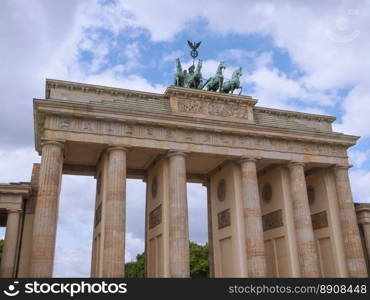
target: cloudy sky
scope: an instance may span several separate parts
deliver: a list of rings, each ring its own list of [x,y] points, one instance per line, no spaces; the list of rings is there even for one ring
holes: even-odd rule
[[[350,150],[350,157],[353,167],[350,174],[355,202],[370,202],[370,1],[294,1],[190,0],[186,1],[142,0],[111,1],[85,0],[0,0],[0,88],[1,94],[0,125],[0,182],[29,181],[33,162],[41,161],[34,149],[32,97],[44,98],[45,78],[51,78],[148,91],[163,92],[172,82],[175,58],[179,57],[185,65],[190,63],[189,51],[185,40],[202,41],[200,48],[204,77],[211,76],[220,60],[227,63],[226,78],[238,65],[243,68],[243,93],[259,99],[258,105],[263,106],[333,115],[337,117],[334,127],[336,131],[362,136],[357,145]],[[89,276],[95,184],[93,177],[63,176],[54,276]],[[143,251],[143,238],[145,185],[139,180],[128,180],[126,255],[127,260],[133,260],[137,254]],[[202,243],[207,240],[206,203],[205,190],[199,185],[188,185],[191,240]],[[4,230],[0,230],[0,237],[4,235]]]

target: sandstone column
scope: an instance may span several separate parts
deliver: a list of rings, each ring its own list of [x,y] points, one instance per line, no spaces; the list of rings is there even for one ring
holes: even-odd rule
[[[170,184],[169,188],[170,214],[170,239],[169,243],[170,253],[170,277],[190,277],[189,256],[189,240],[188,217],[186,179],[185,152],[170,151],[168,155],[169,159],[169,180]]]
[[[111,147],[106,150],[108,152],[106,189],[105,210],[104,238],[103,257],[103,277],[124,277],[125,252],[125,208],[126,186],[126,155],[127,149],[120,147]]]
[[[246,240],[247,262],[248,277],[266,277],[266,266],[262,220],[261,210],[258,186],[256,164],[256,159],[252,158],[245,158],[240,161],[241,169],[241,177],[242,195],[244,210],[245,230]]]
[[[319,263],[312,225],[310,210],[308,202],[307,190],[304,171],[304,164],[299,162],[293,162],[288,165],[290,173],[290,181],[291,197],[293,206],[294,226],[295,224],[296,237],[299,260],[301,277],[320,277]]]
[[[14,277],[14,275],[16,261],[17,245],[19,229],[20,216],[21,210],[8,210],[6,230],[1,262],[0,277]]]
[[[30,277],[52,277],[55,247],[60,190],[63,161],[63,143],[53,141],[49,141],[42,144],[42,157],[40,171],[38,194],[34,217],[32,250],[31,255],[31,264]]]
[[[363,226],[364,240],[368,258],[370,261],[370,223],[363,223],[362,226]]]
[[[327,170],[324,174],[324,179],[328,195],[328,207],[330,219],[331,219],[332,233],[333,248],[336,248],[334,252],[337,257],[336,261],[338,265],[338,277],[342,277],[344,278],[348,277],[348,270],[345,252],[342,232],[340,218],[340,214],[338,202],[336,194],[335,178],[332,170]]]
[[[149,188],[148,179],[147,174],[143,180],[144,181],[146,186],[145,211],[145,222],[144,227],[145,233],[144,256],[144,277],[146,278],[150,277],[148,275],[148,230],[149,226],[148,221],[148,206]]]
[[[364,257],[356,215],[353,202],[348,174],[348,170],[349,166],[336,166],[334,169],[338,201],[340,213],[341,226],[349,274],[350,277],[367,277],[366,263]]]

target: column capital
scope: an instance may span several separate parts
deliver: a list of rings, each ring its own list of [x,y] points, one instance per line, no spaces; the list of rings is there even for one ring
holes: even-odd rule
[[[116,145],[108,145],[108,147],[104,150],[108,153],[114,150],[122,150],[126,152],[128,152],[129,148],[125,147],[126,146]]]
[[[167,157],[178,156],[188,157],[186,156],[189,154],[183,151],[173,150],[169,150],[167,153]]]
[[[260,157],[247,156],[243,156],[237,161],[241,164],[247,162],[256,162],[262,158]]]
[[[21,214],[22,212],[22,210],[21,209],[13,208],[9,208],[11,209],[7,209],[7,212],[8,214],[13,213]]]
[[[287,167],[290,168],[294,167],[295,166],[300,166],[304,167],[305,165],[305,163],[303,162],[293,161],[291,161],[287,163]]]
[[[353,165],[349,164],[336,164],[331,167],[334,170],[345,169],[347,170],[353,167]]]
[[[42,148],[47,145],[54,145],[60,147],[63,151],[64,145],[64,141],[60,141],[48,140],[43,140],[41,144],[41,148]]]

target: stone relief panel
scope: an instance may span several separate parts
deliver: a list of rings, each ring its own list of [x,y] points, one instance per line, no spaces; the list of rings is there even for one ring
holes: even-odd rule
[[[215,119],[234,119],[238,121],[253,123],[253,119],[252,106],[246,104],[230,101],[221,101],[199,98],[193,98],[171,97],[171,106],[174,113],[198,115],[198,116],[203,117]]]
[[[311,218],[312,222],[313,230],[315,230],[328,227],[328,222],[327,215],[326,211],[321,211],[323,212],[316,213],[312,215],[311,214]]]
[[[178,111],[182,112],[199,113],[204,113],[204,111],[203,106],[201,101],[185,99],[178,99],[177,102],[177,107]]]
[[[222,229],[231,225],[230,210],[231,209],[227,209],[218,213],[218,229]]]
[[[176,128],[164,128],[159,126],[143,125],[142,124],[111,122],[102,120],[74,119],[65,117],[53,116],[48,128],[58,130],[72,131],[96,134],[108,135],[125,136],[139,138],[148,138],[158,140],[162,140],[180,142],[188,142],[205,145],[224,146],[235,148],[245,148],[272,151],[301,153],[311,155],[324,155],[342,157],[347,157],[345,146],[328,144],[320,144],[311,142],[304,142],[296,140],[287,140],[270,137],[260,137],[248,135],[232,134],[208,131],[204,131]]]
[[[158,225],[161,224],[162,220],[162,206],[161,204],[158,206],[149,213],[149,229],[152,229]]]
[[[264,231],[270,230],[276,228],[283,226],[283,223],[282,210],[280,209],[269,213],[262,216],[263,230]]]

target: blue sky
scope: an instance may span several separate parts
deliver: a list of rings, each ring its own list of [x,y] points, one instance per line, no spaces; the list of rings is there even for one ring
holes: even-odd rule
[[[243,94],[250,95],[259,100],[257,105],[278,108],[333,115],[337,117],[333,130],[361,136],[359,143],[348,152],[353,166],[350,174],[354,198],[357,202],[370,202],[370,69],[370,1],[253,1],[189,0],[185,2],[160,0],[156,1],[145,0],[119,1],[79,0],[54,1],[44,0],[1,0],[0,5],[0,78],[1,101],[0,120],[0,182],[29,181],[33,162],[41,160],[34,149],[33,130],[32,97],[44,97],[45,77],[148,91],[163,92],[172,82],[175,58],[179,57],[185,66],[191,62],[187,40],[202,41],[198,57],[203,60],[203,77],[213,75],[220,59],[226,62],[225,76],[230,77],[233,70],[240,65],[243,69]],[[54,276],[89,276],[91,237],[95,187],[94,179],[75,176],[63,176]],[[143,221],[145,186],[141,181],[129,180],[128,185],[126,255],[128,261],[143,249]],[[207,238],[205,191],[200,185],[188,185],[191,240],[204,243]]]

